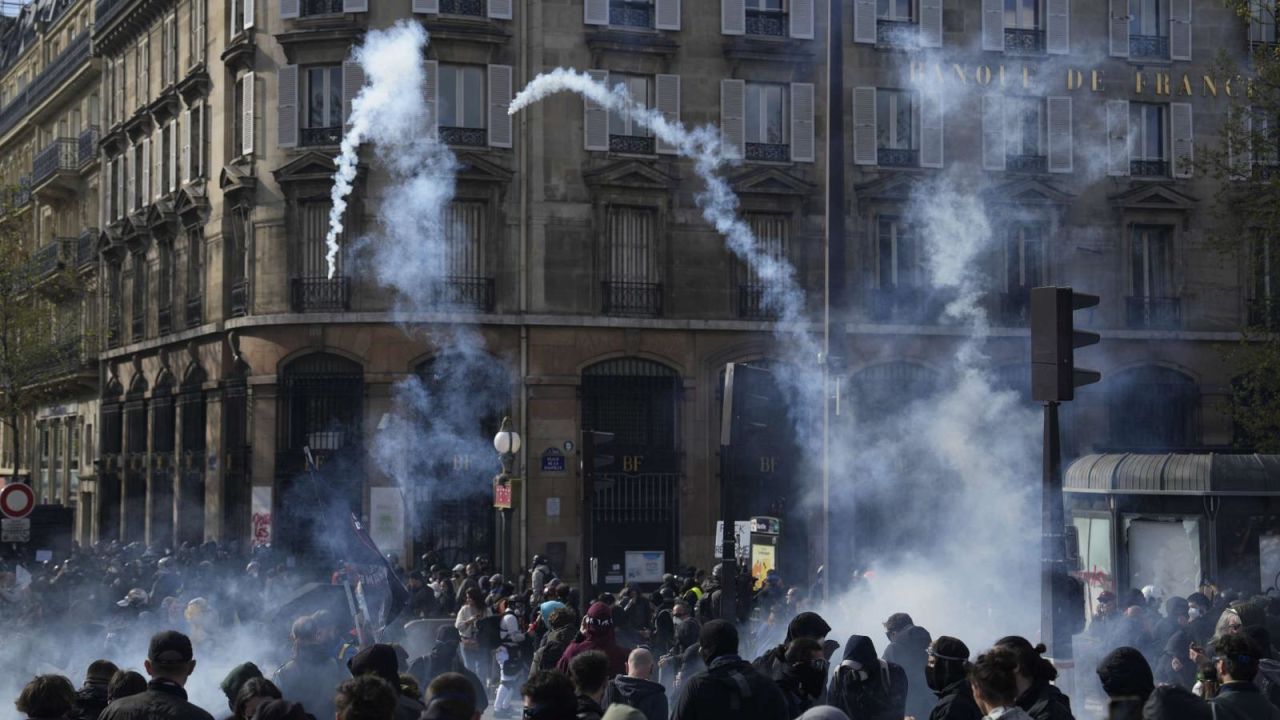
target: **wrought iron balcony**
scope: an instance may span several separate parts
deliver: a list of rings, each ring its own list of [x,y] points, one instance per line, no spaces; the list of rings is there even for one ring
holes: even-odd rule
[[[312,277],[292,278],[291,283],[291,304],[294,312],[343,312],[349,310],[350,292],[350,277],[342,276],[334,278]]]
[[[57,138],[36,155],[33,162],[33,172],[32,179],[34,187],[39,187],[54,177],[55,174],[61,171],[75,172],[79,169],[78,140],[74,138]]]
[[[493,278],[474,276],[449,276],[442,279],[435,291],[436,305],[442,308],[449,308],[482,312],[492,312],[494,304],[494,292],[495,284]]]
[[[50,275],[62,268],[65,255],[64,250],[67,239],[59,238],[52,242],[38,248],[31,256],[32,270],[37,277],[44,277]]]
[[[611,135],[609,148],[611,152],[631,154],[654,154],[656,150],[655,138],[625,135]]]
[[[97,256],[96,245],[98,234],[98,228],[86,228],[76,239],[76,268],[84,268],[90,266],[96,263],[98,258]]]
[[[1174,297],[1137,297],[1131,296],[1126,298],[1127,320],[1127,327],[1141,329],[1178,329],[1181,325],[1181,313],[1180,298]]]
[[[448,145],[457,146],[482,147],[487,145],[487,130],[483,128],[469,128],[440,126],[439,133],[441,141]]]
[[[300,131],[300,146],[327,146],[340,145],[342,138],[342,126],[334,126],[336,127],[302,128]]]
[[[1040,174],[1047,172],[1047,157],[1043,155],[1029,155],[1017,154],[1017,155],[1006,155],[1006,169],[1011,172],[1033,173]]]
[[[745,152],[745,160],[772,162],[790,162],[790,144],[752,143],[746,143]]]
[[[1030,305],[1029,288],[1017,288],[1000,294],[1001,310],[1001,317],[1004,324],[1011,327],[1022,327],[1028,325]]]
[[[172,322],[172,306],[169,304],[164,304],[159,306],[157,310],[158,324],[158,334],[162,336],[170,333],[173,329]]]
[[[882,167],[919,167],[919,151],[915,149],[887,148],[882,147],[877,149],[877,164]]]
[[[8,193],[9,197],[9,203],[12,207],[17,208],[24,207],[30,202],[32,195],[32,179],[30,175],[24,175],[19,178],[18,185]]]
[[[774,11],[746,10],[746,35],[781,37],[786,37],[788,33],[787,24],[787,17],[785,13]]]
[[[872,320],[876,322],[904,324],[921,324],[932,323],[936,318],[936,308],[922,289],[906,286],[872,289],[869,296],[870,304],[869,310]]]
[[[40,378],[46,380],[65,376],[76,372],[86,366],[86,356],[84,350],[84,342],[82,336],[76,336],[58,341],[53,348],[53,357],[48,365],[41,368],[38,374]]]
[[[898,48],[913,48],[919,46],[919,26],[916,22],[910,21],[878,19],[877,24],[876,44],[880,46]]]
[[[1169,40],[1167,36],[1134,35],[1130,35],[1129,39],[1130,43],[1129,53],[1131,58],[1167,59],[1170,57]]]
[[[343,12],[343,0],[301,0],[300,9],[300,16],[310,16],[340,14]]]
[[[233,282],[230,289],[230,316],[235,317],[244,316],[248,314],[248,295],[249,283],[247,279],[240,279]]]
[[[100,128],[96,125],[91,125],[79,134],[77,140],[78,150],[77,148],[78,165],[82,167],[92,162],[97,156],[97,150],[100,137]]]
[[[644,3],[628,2],[624,0],[613,0],[610,4],[609,25],[616,27],[654,28],[653,7],[651,3]]]
[[[476,17],[485,17],[485,13],[484,0],[440,0],[440,10],[441,14],[458,15]]]
[[[145,309],[141,312],[135,309],[131,318],[130,333],[131,342],[139,342],[143,340],[145,336],[145,325],[146,318]]]
[[[602,281],[602,313],[608,315],[661,317],[663,313],[663,286],[659,283],[649,283]]]
[[[758,284],[748,284],[738,286],[738,316],[743,319],[765,320],[778,318],[778,308],[771,303],[766,301],[766,295],[765,286]]]
[[[1249,301],[1248,310],[1248,325],[1255,328],[1263,329],[1274,332],[1280,330],[1280,299],[1274,298],[1259,297]]]
[[[1025,55],[1036,55],[1045,53],[1044,36],[1044,31],[1039,29],[1008,28],[1004,29],[1004,42],[1006,54]]]
[[[34,108],[46,99],[77,71],[87,66],[90,55],[90,32],[84,31],[71,41],[69,45],[37,75],[33,79],[25,92],[25,102],[29,103],[28,107]],[[9,128],[5,127],[0,132],[6,132]]]
[[[198,327],[202,322],[202,309],[203,304],[201,294],[186,298],[186,326],[189,328]]]
[[[1169,165],[1167,161],[1161,160],[1131,160],[1130,167],[1131,175],[1135,177],[1167,177],[1169,174]]]

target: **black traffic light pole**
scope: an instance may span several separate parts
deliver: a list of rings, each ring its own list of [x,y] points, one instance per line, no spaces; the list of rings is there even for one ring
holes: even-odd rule
[[[825,574],[822,585],[824,602],[830,599],[830,585],[833,579],[830,552],[830,502],[832,433],[835,422],[831,382],[833,373],[841,372],[847,344],[844,322],[844,310],[846,306],[846,256],[844,218],[845,199],[845,157],[843,59],[842,1],[830,1],[829,8],[827,46],[827,147],[825,219],[826,231],[826,303],[824,320],[823,419],[822,513],[820,522],[819,555]],[[846,547],[841,556],[852,556],[852,535],[848,534],[840,540]]]
[[[1041,575],[1041,627],[1042,641],[1047,645],[1050,657],[1056,660],[1069,660],[1073,657],[1070,633],[1060,638],[1063,628],[1059,627],[1057,605],[1062,600],[1057,592],[1060,582],[1057,578],[1066,573],[1065,561],[1064,518],[1061,467],[1061,450],[1059,428],[1059,401],[1048,401],[1044,403],[1043,428],[1042,528],[1041,549],[1042,558]]]

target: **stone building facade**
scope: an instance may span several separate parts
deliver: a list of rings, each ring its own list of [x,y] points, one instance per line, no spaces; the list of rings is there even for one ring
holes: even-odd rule
[[[540,72],[564,65],[592,71],[687,125],[718,124],[746,158],[730,172],[745,218],[775,253],[793,263],[813,317],[821,317],[824,290],[825,2],[818,0],[542,0],[223,0],[100,0],[93,9],[92,54],[102,138],[89,183],[102,191],[87,221],[99,228],[103,347],[99,363],[93,475],[81,464],[79,507],[83,540],[272,542],[291,548],[309,537],[306,448],[333,472],[319,486],[368,518],[385,544],[413,557],[429,549],[518,560],[542,551],[573,572],[581,523],[575,447],[584,426],[616,431],[614,484],[596,495],[597,548],[606,578],[622,572],[626,551],[661,551],[666,566],[709,563],[718,508],[719,381],[726,362],[768,359],[778,352],[760,283],[701,218],[694,169],[635,124],[564,94],[507,118],[511,94]],[[1212,146],[1239,85],[1213,74],[1219,47],[1245,63],[1251,42],[1274,42],[1273,27],[1246,23],[1209,0],[1023,0],[847,0],[845,33],[849,258],[850,307],[835,310],[847,327],[849,385],[872,413],[935,385],[964,334],[942,323],[923,281],[925,244],[911,212],[913,193],[944,173],[983,190],[996,239],[983,261],[993,328],[986,350],[1011,387],[1025,387],[1027,288],[1068,283],[1103,298],[1089,320],[1105,338],[1095,365],[1107,379],[1083,393],[1067,417],[1069,449],[1227,447],[1233,434],[1222,406],[1232,376],[1221,355],[1249,320],[1269,320],[1273,270],[1215,250],[1209,238],[1216,184],[1193,164],[1195,148]],[[330,280],[322,257],[334,160],[349,105],[364,79],[348,54],[365,32],[401,21],[425,23],[438,129],[463,166],[450,219],[457,246],[434,313],[416,316],[406,333],[389,294],[350,256]],[[448,498],[398,491],[365,452],[392,404],[395,383],[414,375],[430,382],[443,349],[431,340],[453,323],[478,327],[487,350],[510,375],[510,417],[524,439],[513,511],[495,516],[490,483],[498,458],[424,443],[451,488]],[[365,156],[349,221],[352,237],[376,221],[382,172]],[[4,139],[6,162],[24,172],[24,145]],[[491,436],[500,417],[476,431]]]

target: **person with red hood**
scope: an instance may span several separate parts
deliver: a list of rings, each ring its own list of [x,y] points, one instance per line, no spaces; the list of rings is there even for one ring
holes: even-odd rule
[[[603,602],[596,601],[590,606],[582,623],[581,637],[566,648],[556,667],[561,672],[568,672],[569,664],[575,656],[588,651],[596,650],[605,654],[609,660],[609,677],[626,673],[625,665],[631,649],[618,646],[615,637],[615,631],[611,608]]]

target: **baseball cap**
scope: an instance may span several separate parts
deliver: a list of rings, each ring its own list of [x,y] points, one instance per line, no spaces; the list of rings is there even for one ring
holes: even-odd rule
[[[172,665],[190,662],[193,658],[193,651],[190,639],[184,634],[171,630],[157,633],[151,637],[148,653],[148,659],[153,663],[165,665]]]

